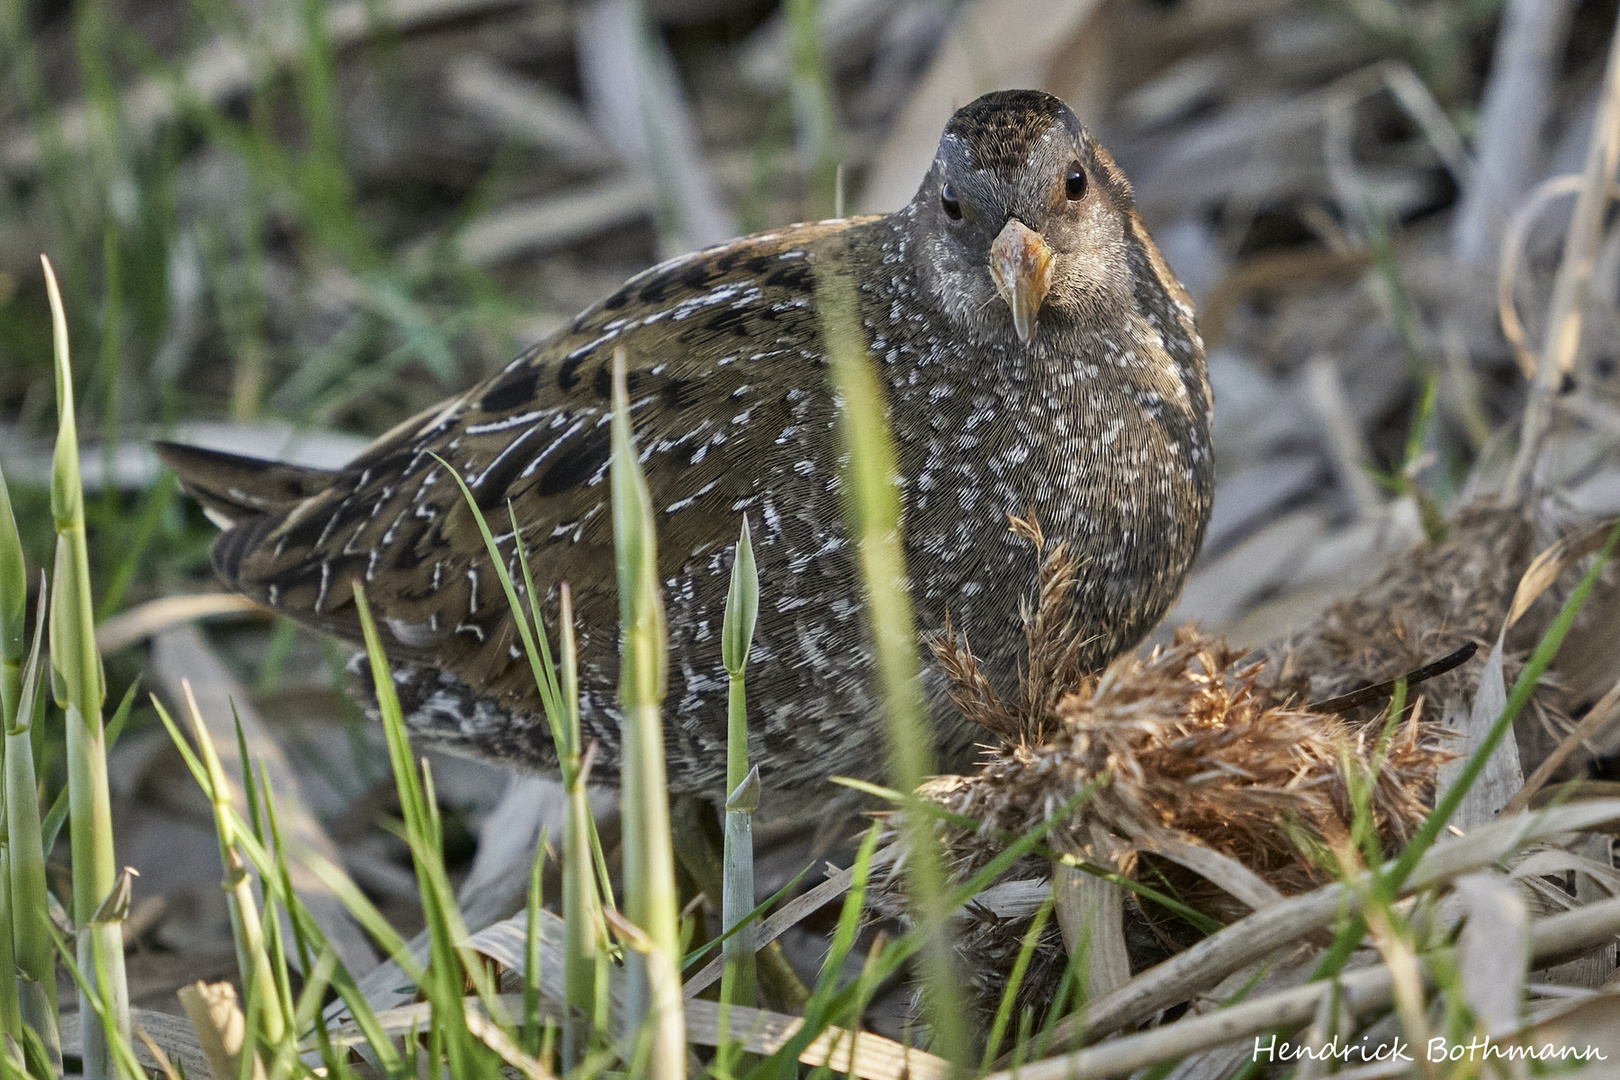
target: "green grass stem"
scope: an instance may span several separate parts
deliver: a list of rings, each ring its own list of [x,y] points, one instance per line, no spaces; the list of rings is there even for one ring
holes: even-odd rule
[[[252,827],[230,806],[234,836],[242,852],[260,876],[261,884],[289,916],[308,972],[311,958],[334,952],[322,931],[293,890],[290,873],[275,824],[274,805],[266,788],[266,806],[271,816],[271,831],[277,842],[277,851],[272,853],[255,837]],[[347,969],[339,961],[331,973],[331,984],[352,1016],[384,1074],[397,1079],[408,1075],[403,1061]],[[208,770],[162,702],[154,696],[151,704],[196,783],[212,803],[215,793]],[[363,917],[363,908],[370,904],[339,869],[312,854],[304,856],[312,871],[330,886],[363,926],[370,928]],[[410,958],[388,950],[409,971]],[[316,1032],[321,1033],[322,1025],[318,1015]],[[350,904],[351,895],[359,904]],[[383,922],[389,934],[394,932]]]
[[[434,1023],[429,1033],[429,1059],[438,1059],[442,1047],[443,1061],[457,1080],[495,1075],[499,1068],[490,1051],[469,1030],[462,1000],[464,987],[470,979],[487,1001],[493,997],[487,985],[487,972],[475,955],[461,944],[467,939],[443,864],[442,841],[436,809],[429,801],[430,773],[418,774],[403,715],[377,628],[361,583],[354,582],[354,598],[362,628],[404,820],[403,835],[413,855],[423,913],[431,945],[431,959],[419,989],[434,1005]]]
[[[31,729],[38,709],[43,708],[41,647],[46,634],[48,590],[42,573],[33,643],[21,682],[18,712],[8,716],[5,732],[4,787],[7,870],[12,909],[10,925],[21,1019],[40,1037],[52,1070],[61,1071],[61,1047],[57,1008],[56,949],[44,924],[48,921],[49,902]]]
[[[810,168],[811,217],[833,216],[839,210],[838,181],[840,158],[837,108],[831,73],[822,41],[818,17],[821,0],[786,0],[783,6],[787,21],[790,58],[790,91],[799,139],[800,152]]]
[[[602,895],[607,895],[606,868],[601,859],[586,789],[588,774],[584,757],[571,594],[566,583],[559,583],[561,675],[559,679],[540,611],[538,596],[515,512],[508,506],[514,547],[529,605],[525,611],[506,561],[473,494],[455,469],[440,461],[461,490],[468,509],[477,524],[515,622],[548,721],[567,797],[564,828],[563,896],[565,928],[565,982],[569,1010],[563,1033],[563,1058],[565,1069],[577,1065],[589,1047],[590,1023],[605,1031],[604,997],[598,980],[606,946],[606,926],[602,911]]]
[[[1025,935],[1001,996],[981,1060],[980,1073],[988,1073],[1000,1051],[1000,1047],[1010,1023],[1021,987],[1036,948],[1054,909],[1054,899],[1049,895],[1036,913]]]
[[[58,702],[65,716],[72,861],[73,916],[77,932],[77,964],[86,977],[79,984],[79,1008],[84,1021],[84,1072],[87,1080],[108,1080],[114,1073],[113,1044],[128,1042],[130,1027],[121,922],[96,916],[117,885],[118,870],[115,859],[102,711],[105,694],[104,678],[94,636],[93,607],[66,318],[59,289],[48,259],[43,260],[53,322],[59,425],[52,480],[52,510],[58,539],[50,628],[51,659],[56,676]],[[106,1027],[90,1022],[91,1015],[103,1017]]]
[[[99,984],[91,984],[90,974],[76,960],[75,951],[50,923],[47,929],[59,959],[78,988],[81,1001],[88,1001],[92,1011],[80,1021],[88,1052],[89,1031],[100,1030],[106,1033],[109,1075],[125,1080],[147,1080],[147,1073],[138,1061],[129,1037],[121,1028],[112,1009],[105,979],[99,980]]]
[[[16,971],[14,938],[9,929],[13,926],[16,913],[10,885],[10,861],[8,845],[0,842],[0,966],[0,971]],[[16,1038],[21,1038],[23,1024],[19,998],[20,979],[0,977],[0,1029]]]
[[[757,767],[749,770],[745,680],[746,664],[757,620],[759,601],[759,578],[751,544],[749,526],[745,516],[735,551],[722,631],[722,661],[728,675],[727,795],[725,800],[722,878],[722,920],[724,965],[720,999],[726,1004],[753,1007],[757,1000],[757,929],[750,917],[755,908],[752,821],[761,793]]]
[[[277,982],[252,881],[237,844],[230,785],[205,721],[186,683],[186,703],[192,717],[195,739],[210,780],[210,798],[224,879],[221,886],[226,891],[243,992],[245,1013],[250,1026],[273,1044],[286,1035],[285,1015],[277,994]],[[256,797],[250,801],[249,820],[258,818],[254,808]],[[250,1000],[257,1011],[245,1008]]]
[[[564,1069],[576,1068],[590,1046],[590,1031],[606,1032],[606,1015],[599,1008],[606,985],[605,972],[599,971],[606,957],[607,937],[600,893],[594,875],[594,822],[587,791],[589,771],[579,747],[582,741],[579,698],[577,649],[571,591],[565,582],[560,587],[559,629],[565,726],[570,753],[565,779],[566,803],[563,845],[563,889],[565,996],[569,1012],[563,1028],[562,1061]]]
[[[21,705],[22,672],[27,651],[25,644],[27,588],[27,576],[21,540],[17,527],[4,474],[0,470],[0,716],[8,728],[16,721]]]
[[[531,864],[528,888],[526,893],[524,963],[522,986],[523,1010],[521,1039],[524,1052],[531,1056],[539,1056],[542,1040],[541,1007],[541,967],[543,956],[540,922],[544,904],[543,889],[545,856],[549,838],[544,827]]]
[[[26,572],[22,548],[4,477],[0,473],[0,718],[8,732],[15,724],[23,707],[26,603]],[[9,827],[0,839],[0,1029],[21,1043],[23,1015],[19,999],[21,988],[19,979],[4,977],[4,972],[16,970],[14,926],[22,916],[12,885]],[[37,649],[41,634],[35,633],[35,657],[29,664],[37,670]],[[36,830],[34,846],[38,846]]]

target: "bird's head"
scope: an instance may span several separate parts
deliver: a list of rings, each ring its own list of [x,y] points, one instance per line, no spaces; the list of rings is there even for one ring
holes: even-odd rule
[[[917,245],[924,287],[952,321],[978,338],[1008,336],[1025,345],[1031,342],[1043,325],[1064,325],[1104,319],[1130,302],[1132,285],[1125,236],[1132,199],[1130,187],[1107,151],[1093,141],[1076,116],[1060,99],[1037,91],[1000,91],[985,95],[957,111],[946,126],[932,168],[915,196],[910,213],[913,244]]]

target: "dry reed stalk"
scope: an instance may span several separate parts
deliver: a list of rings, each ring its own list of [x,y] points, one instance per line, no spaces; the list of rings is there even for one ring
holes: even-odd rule
[[[1595,120],[1582,182],[1555,283],[1545,342],[1523,417],[1519,449],[1504,489],[1509,499],[1524,505],[1529,500],[1535,466],[1551,426],[1552,398],[1562,378],[1572,369],[1581,335],[1581,326],[1612,183],[1620,157],[1620,22],[1618,20],[1609,50],[1598,114]]]

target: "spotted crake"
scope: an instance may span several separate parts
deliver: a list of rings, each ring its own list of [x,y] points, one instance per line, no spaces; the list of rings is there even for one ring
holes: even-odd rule
[[[790,226],[668,261],[640,274],[484,383],[383,435],[346,468],[324,472],[173,445],[159,448],[193,495],[224,525],[213,563],[227,584],[279,612],[353,642],[360,635],[351,582],[365,582],[415,734],[458,751],[544,770],[557,767],[553,745],[507,605],[476,525],[441,458],[469,485],[511,564],[519,538],[552,613],[558,582],[570,582],[578,618],[584,727],[599,745],[594,778],[618,776],[617,613],[608,481],[610,372],[615,348],[628,351],[633,424],[655,509],[670,636],[667,749],[671,788],[719,798],[725,773],[726,689],[719,638],[734,539],[748,516],[761,576],[761,612],[748,674],[751,754],[780,807],[822,797],[826,776],[881,777],[883,734],[856,559],[842,524],[836,413],[816,301],[816,273],[840,263],[857,281],[861,322],[884,388],[901,464],[905,551],[919,628],[964,627],[993,680],[1013,680],[1023,638],[1018,608],[1034,582],[1035,552],[1008,530],[1006,515],[1034,513],[1049,537],[1068,541],[1081,562],[1073,614],[1089,642],[1084,660],[1095,667],[1140,641],[1176,599],[1204,532],[1212,503],[1211,397],[1190,301],[1148,235],[1123,174],[1060,100],[1034,91],[989,93],[954,114],[915,198],[897,213]],[[976,737],[931,684],[942,762],[965,765]]]

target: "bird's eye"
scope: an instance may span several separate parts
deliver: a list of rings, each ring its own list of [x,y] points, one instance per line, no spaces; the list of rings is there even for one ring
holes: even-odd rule
[[[1077,162],[1072,162],[1069,167],[1065,179],[1065,195],[1071,201],[1076,201],[1082,198],[1087,188],[1087,176],[1082,166]]]
[[[964,215],[959,201],[951,184],[947,182],[941,187],[941,206],[948,217],[953,220],[960,220]]]

